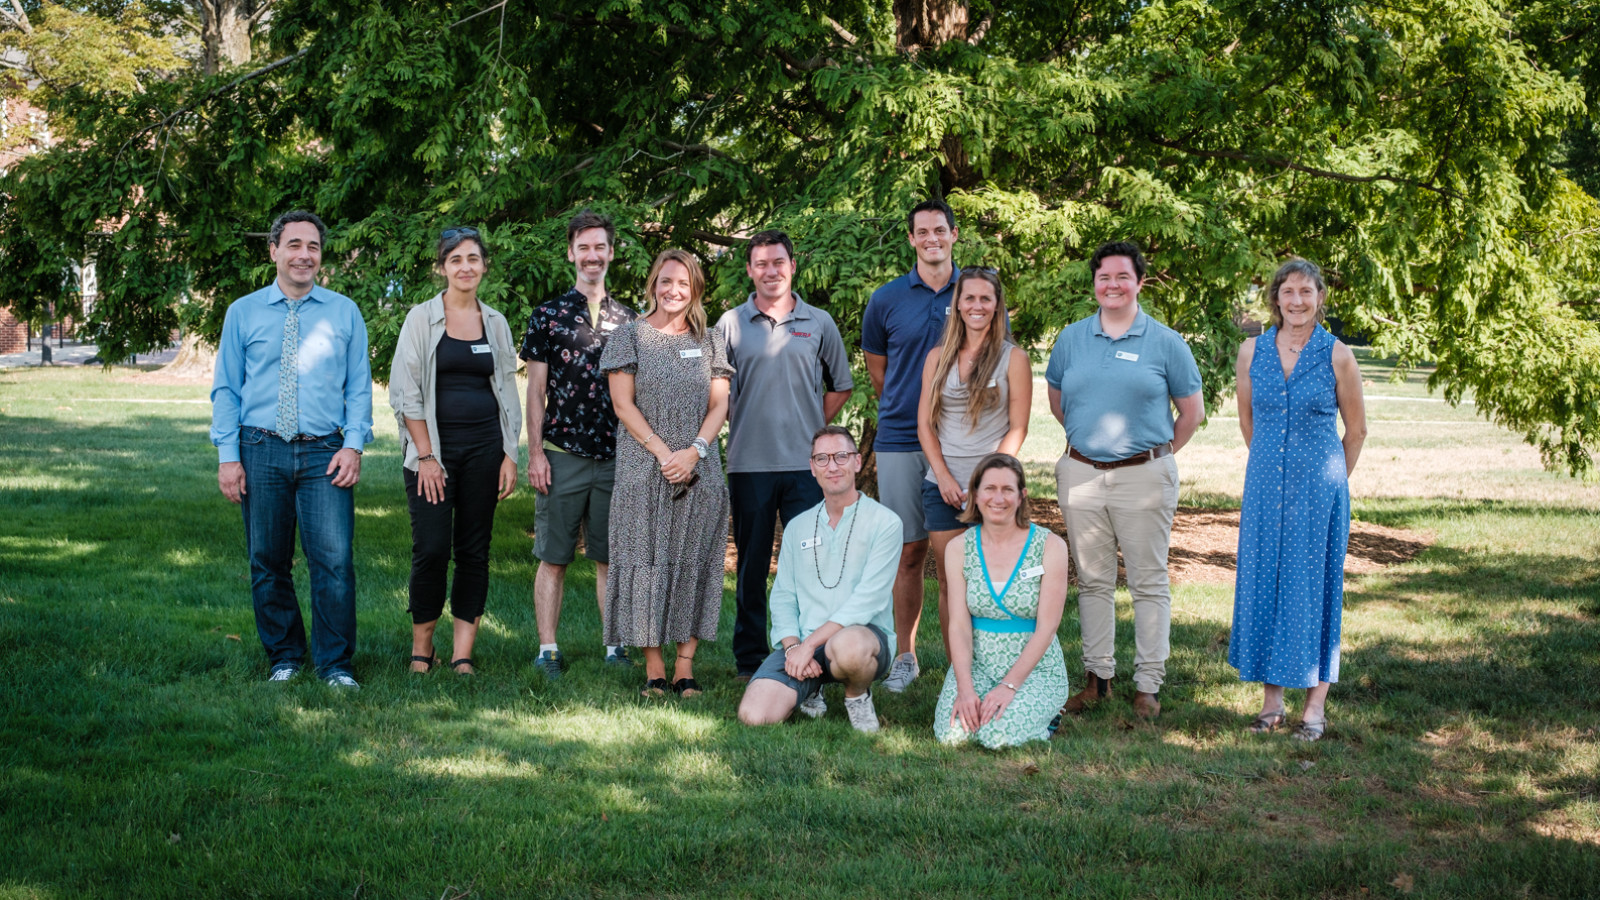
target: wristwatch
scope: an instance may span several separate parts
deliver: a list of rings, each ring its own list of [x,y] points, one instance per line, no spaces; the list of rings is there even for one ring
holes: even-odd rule
[[[693,440],[692,445],[701,460],[708,458],[710,446],[708,442],[703,438],[698,436]]]

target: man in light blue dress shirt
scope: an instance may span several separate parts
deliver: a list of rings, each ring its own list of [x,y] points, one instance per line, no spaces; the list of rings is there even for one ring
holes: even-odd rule
[[[358,307],[348,298],[316,285],[326,229],[315,214],[295,210],[278,217],[269,234],[269,253],[278,273],[273,283],[232,303],[227,311],[215,366],[211,438],[219,453],[218,484],[223,495],[241,507],[245,525],[256,625],[271,667],[270,682],[289,682],[306,662],[307,640],[291,571],[294,538],[297,527],[309,568],[312,604],[311,654],[317,675],[334,688],[359,689],[350,668],[356,641],[355,580],[353,566],[353,488],[360,478],[361,452],[372,436],[371,381],[367,331]]]

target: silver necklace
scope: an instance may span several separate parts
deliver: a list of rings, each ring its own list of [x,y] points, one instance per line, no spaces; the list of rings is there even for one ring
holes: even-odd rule
[[[828,585],[823,578],[820,568],[820,523],[827,512],[825,504],[814,522],[813,546],[817,552],[812,556],[818,579],[824,590],[833,590],[841,583],[847,562],[848,556],[848,551],[856,522],[859,518],[859,510],[853,516],[842,554],[839,574],[834,584]]]

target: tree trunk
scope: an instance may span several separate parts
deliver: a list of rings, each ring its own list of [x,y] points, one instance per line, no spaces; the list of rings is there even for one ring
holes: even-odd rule
[[[200,13],[202,25],[203,61],[206,75],[217,75],[225,65],[236,66],[251,62],[251,16],[249,0],[192,0]]]
[[[161,374],[179,378],[194,379],[210,379],[213,375],[215,360],[215,351],[201,342],[195,333],[184,334],[178,353],[172,361],[158,370]]]
[[[894,0],[893,9],[897,26],[897,48],[912,55],[922,49],[937,47],[949,41],[966,39],[969,21],[969,10],[965,0]]]

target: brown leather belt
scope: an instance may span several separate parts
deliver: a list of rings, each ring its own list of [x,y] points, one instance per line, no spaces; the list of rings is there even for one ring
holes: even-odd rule
[[[1074,448],[1069,448],[1068,453],[1069,457],[1077,461],[1090,465],[1099,470],[1106,470],[1138,465],[1154,460],[1170,456],[1173,452],[1171,443],[1167,442],[1128,458],[1107,462],[1093,460],[1085,456]]]

